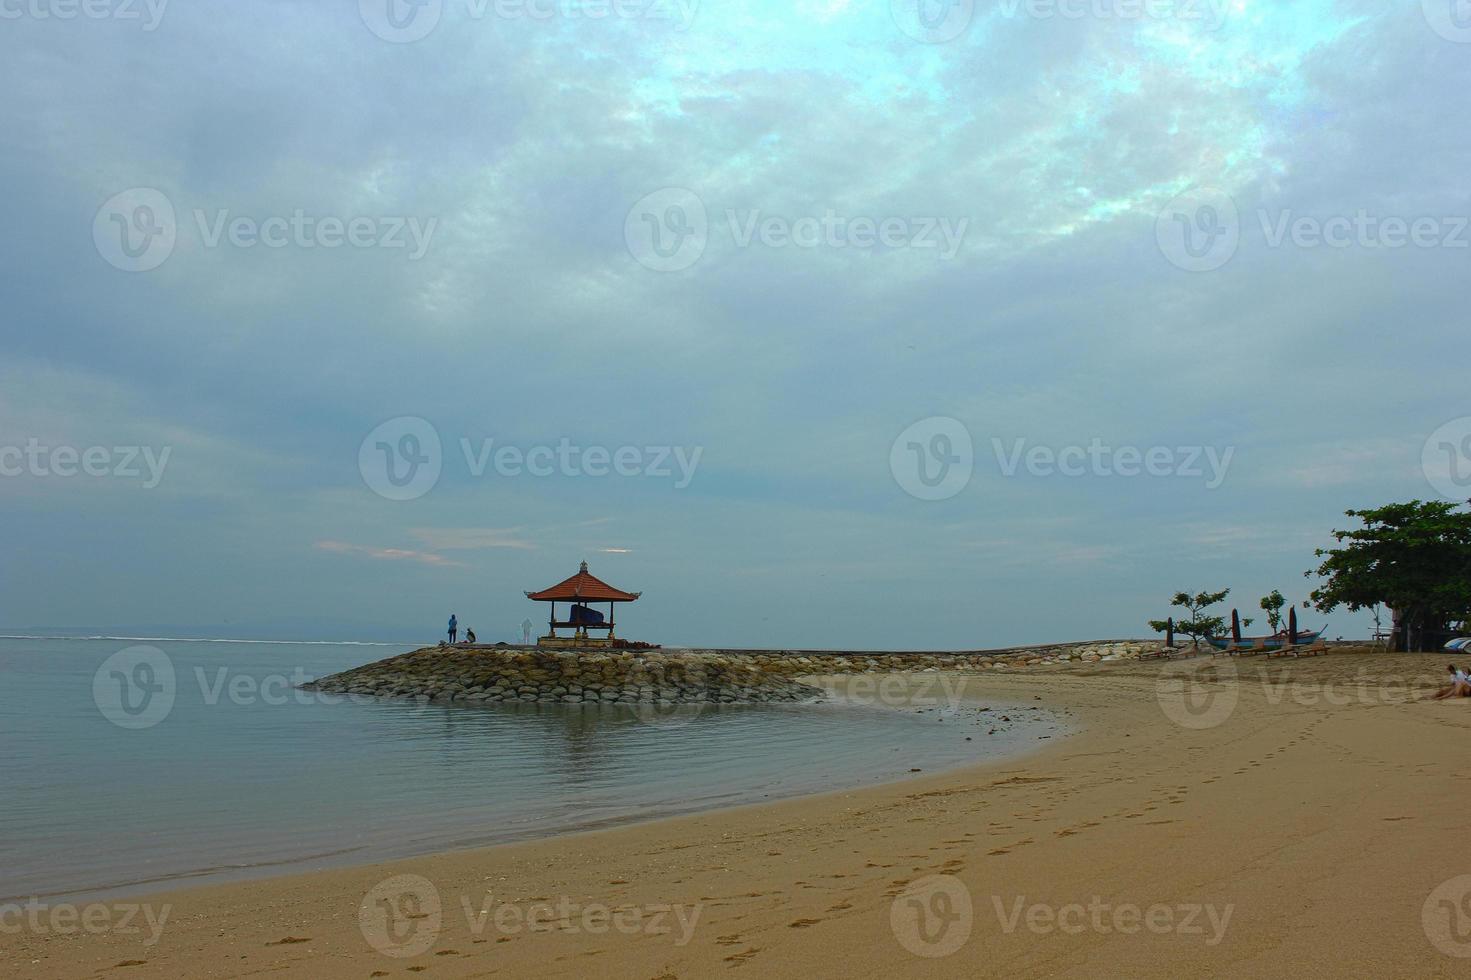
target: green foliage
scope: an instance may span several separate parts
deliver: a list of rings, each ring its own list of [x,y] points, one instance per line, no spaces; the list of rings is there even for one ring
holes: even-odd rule
[[[1351,610],[1371,609],[1381,602],[1400,613],[1401,647],[1411,649],[1432,645],[1432,636],[1453,622],[1471,615],[1471,513],[1450,502],[1416,500],[1365,510],[1346,510],[1346,515],[1359,520],[1363,526],[1353,530],[1334,530],[1333,535],[1340,547],[1315,551],[1321,562],[1317,569],[1304,574],[1326,580],[1309,595],[1313,607],[1326,613],[1341,605]]]
[[[1171,601],[1171,605],[1185,609],[1189,617],[1183,617],[1174,624],[1175,632],[1190,637],[1198,647],[1200,640],[1223,634],[1226,621],[1223,616],[1205,616],[1206,609],[1223,601],[1231,590],[1227,589],[1214,593],[1202,591],[1194,595],[1184,592],[1177,592]],[[1164,632],[1168,625],[1168,620],[1151,620],[1148,625],[1157,632]]]
[[[1286,602],[1280,590],[1274,590],[1269,595],[1262,598],[1259,604],[1261,609],[1267,613],[1268,625],[1274,634],[1281,630],[1283,618],[1281,612]]]

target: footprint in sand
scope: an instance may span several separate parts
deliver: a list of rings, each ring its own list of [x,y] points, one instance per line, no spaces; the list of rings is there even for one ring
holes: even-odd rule
[[[297,944],[310,942],[311,938],[288,936],[276,941],[267,943],[266,946],[275,946]]]
[[[806,928],[821,922],[823,920],[817,919],[802,918],[789,923],[789,928]]]

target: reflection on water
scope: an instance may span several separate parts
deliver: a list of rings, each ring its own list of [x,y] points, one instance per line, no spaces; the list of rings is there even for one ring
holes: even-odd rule
[[[158,725],[129,731],[110,723],[93,699],[92,675],[124,642],[0,640],[0,672],[7,710],[0,719],[0,898],[138,888],[385,859],[449,848],[522,839],[825,789],[861,785],[985,758],[1060,730],[1054,718],[1039,711],[1017,711],[1010,730],[985,735],[994,724],[970,710],[918,712],[849,704],[684,707],[644,717],[628,706],[586,704],[449,706],[310,695],[268,682],[298,675],[320,676],[393,651],[355,647],[159,642],[177,679],[173,706]]]

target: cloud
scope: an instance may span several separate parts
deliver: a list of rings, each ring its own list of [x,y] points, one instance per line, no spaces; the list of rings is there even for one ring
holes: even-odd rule
[[[1,592],[26,619],[62,619],[79,607],[156,619],[236,590],[269,617],[319,611],[413,621],[427,601],[404,574],[476,560],[476,594],[506,595],[506,621],[519,621],[517,592],[613,541],[656,629],[747,644],[1013,641],[1131,629],[1140,618],[1099,587],[1100,568],[1165,579],[1206,550],[1226,578],[1272,560],[1300,570],[1302,545],[1348,508],[1430,493],[1416,462],[1426,435],[1462,410],[1465,250],[1271,247],[1258,215],[1466,215],[1471,133],[1449,93],[1471,88],[1471,58],[1429,28],[1416,5],[1296,0],[1233,7],[1220,30],[1170,20],[1001,16],[992,6],[950,44],[915,44],[896,27],[887,4],[815,0],[700,5],[693,25],[578,18],[473,20],[452,4],[434,33],[416,44],[389,45],[366,30],[353,3],[174,4],[148,35],[17,18],[0,33],[0,123],[8,137],[0,178],[12,193],[0,258],[7,313],[0,327],[0,449],[33,437],[83,446],[146,443],[175,447],[158,493],[121,483],[0,483],[14,560]],[[1236,446],[1229,481],[1211,495],[1181,481],[1005,480],[987,457],[992,437],[1041,445]],[[701,446],[706,452],[687,490],[644,478],[512,478],[468,472],[459,441],[505,445]],[[312,216],[437,219],[423,258],[396,249],[209,246],[195,214],[266,218]],[[968,220],[960,250],[742,245],[732,232],[752,215],[794,221],[842,217]],[[984,457],[969,488],[951,501],[925,505],[903,494],[888,470],[892,439],[931,414],[961,419]],[[1191,275],[1168,263],[1154,239],[1160,205],[1194,184],[1229,192],[1243,216],[1239,250],[1218,272]],[[180,215],[177,249],[156,271],[127,274],[101,260],[91,227],[99,204],[128,187],[159,188]],[[385,419],[425,417],[441,435],[443,473],[430,494],[402,503],[375,497],[357,467],[361,440]],[[630,207],[661,187],[689,188],[708,211],[708,246],[689,270],[660,274],[638,263],[624,238]],[[889,620],[815,622],[809,610],[875,597]],[[764,609],[761,631],[705,601],[720,593],[730,609]],[[293,560],[307,539],[330,572]]]
[[[428,547],[438,550],[466,550],[499,549],[533,550],[537,547],[535,543],[519,536],[522,528],[514,527],[505,529],[485,528],[413,528],[410,532]]]
[[[463,563],[447,559],[437,554],[412,550],[364,546],[329,540],[322,540],[314,543],[313,547],[319,550],[340,554],[358,556],[376,560],[395,561],[404,561],[440,567],[466,567]]]

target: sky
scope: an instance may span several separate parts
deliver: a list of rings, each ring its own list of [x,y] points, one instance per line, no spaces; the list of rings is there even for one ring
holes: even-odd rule
[[[0,527],[0,629],[180,630],[186,635],[433,640],[451,611],[486,640],[512,639],[547,612],[522,596],[588,567],[641,600],[619,610],[620,634],[668,645],[945,649],[1146,635],[1176,590],[1229,589],[1245,615],[1274,587],[1300,603],[1314,583],[1304,575],[1350,507],[1471,495],[1465,316],[1471,213],[1471,12],[1461,0],[954,0],[586,0],[195,0],[0,0],[0,161],[10,233],[0,237]],[[1366,616],[1328,616],[1329,635],[1364,635]]]

